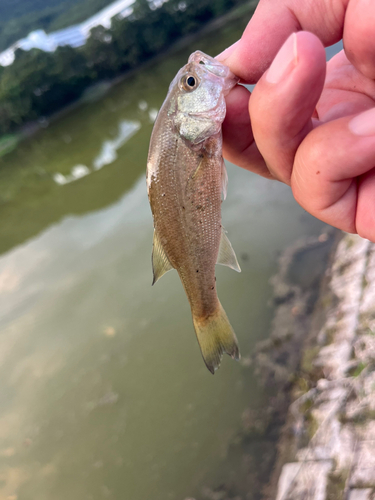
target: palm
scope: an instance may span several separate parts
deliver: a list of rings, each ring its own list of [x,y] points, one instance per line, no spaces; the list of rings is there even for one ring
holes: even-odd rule
[[[333,119],[358,113],[374,106],[375,92],[375,82],[371,79],[364,76],[349,62],[343,49],[338,54],[331,59],[327,64],[327,73],[323,91],[317,105],[317,110],[320,120],[325,121],[329,121]]]

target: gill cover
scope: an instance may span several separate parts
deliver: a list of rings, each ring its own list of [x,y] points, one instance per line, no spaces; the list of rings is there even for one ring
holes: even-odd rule
[[[202,52],[196,51],[190,57],[187,65],[182,68],[174,80],[172,85],[176,92],[174,105],[172,106],[174,114],[174,124],[180,135],[192,144],[198,144],[221,131],[221,126],[226,114],[225,96],[229,91],[239,80],[230,72],[229,68]]]

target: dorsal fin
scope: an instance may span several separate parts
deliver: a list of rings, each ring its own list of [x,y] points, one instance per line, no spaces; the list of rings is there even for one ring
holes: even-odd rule
[[[160,278],[167,272],[173,268],[166,254],[165,253],[158,236],[156,230],[154,230],[153,243],[152,258],[153,276],[153,280],[152,285],[154,285],[157,281]]]
[[[226,236],[224,228],[222,228],[220,244],[218,257],[217,264],[224,265],[238,272],[241,272],[241,270],[236,257],[235,253],[231,244],[227,236]]]

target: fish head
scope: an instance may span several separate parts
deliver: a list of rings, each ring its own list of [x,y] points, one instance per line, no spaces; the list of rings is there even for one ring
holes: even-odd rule
[[[173,122],[180,136],[193,145],[201,143],[210,137],[220,132],[222,123],[225,117],[226,110],[225,97],[234,86],[238,83],[239,79],[224,65],[200,51],[196,51],[189,58],[188,62],[177,74],[172,82],[169,90],[170,98],[169,114],[173,116]]]

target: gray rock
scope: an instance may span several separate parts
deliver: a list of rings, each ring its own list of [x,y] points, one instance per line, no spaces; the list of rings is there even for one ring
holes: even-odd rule
[[[339,244],[329,273],[330,279],[325,291],[326,307],[323,320],[315,333],[315,345],[308,344],[306,348],[314,354],[310,363],[312,373],[324,374],[308,390],[292,403],[289,410],[291,425],[294,432],[293,443],[288,445],[293,452],[291,459],[298,461],[283,464],[279,478],[276,500],[327,500],[333,498],[331,489],[327,493],[327,486],[336,488],[335,493],[348,500],[375,500],[375,244],[354,235],[346,235]]]
[[[357,451],[357,456],[356,456],[350,480],[350,487],[375,487],[375,421],[369,421],[360,431],[361,441],[358,442]]]
[[[354,489],[350,490],[348,498],[348,500],[371,500],[371,495],[372,491],[369,487],[365,489]]]
[[[276,500],[325,500],[328,480],[328,475],[332,469],[332,461],[326,461],[303,462],[289,463],[284,465],[279,480]]]

